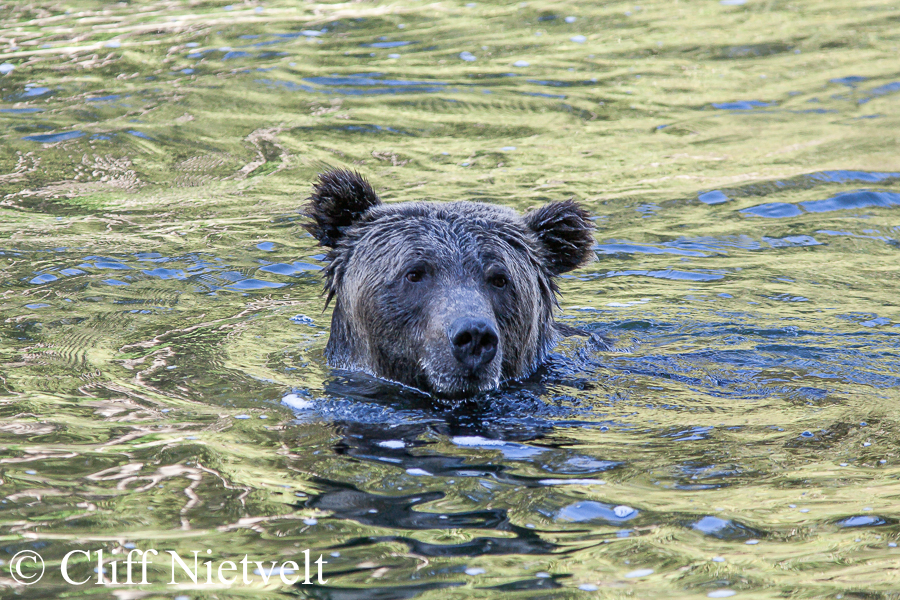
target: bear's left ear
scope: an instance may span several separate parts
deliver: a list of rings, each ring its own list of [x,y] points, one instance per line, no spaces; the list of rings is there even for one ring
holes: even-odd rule
[[[594,256],[593,251],[594,239],[592,233],[594,226],[589,219],[589,214],[571,199],[566,201],[549,203],[523,216],[525,223],[536,235],[546,250],[549,270],[554,276],[574,269],[586,263]]]
[[[367,211],[372,207],[381,204],[381,201],[367,180],[357,172],[340,169],[334,169],[320,174],[308,203],[303,209],[303,214],[313,220],[302,226],[324,246],[335,248],[345,229],[357,221]]]

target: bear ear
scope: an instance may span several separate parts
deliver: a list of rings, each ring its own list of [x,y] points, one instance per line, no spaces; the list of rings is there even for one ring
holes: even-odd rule
[[[369,208],[381,204],[381,201],[367,180],[359,173],[341,169],[334,169],[318,175],[318,180],[314,185],[314,190],[303,210],[304,215],[311,218],[312,222],[304,223],[304,228],[324,246],[335,247],[343,234],[343,230],[357,221]]]
[[[589,219],[589,214],[571,199],[566,201],[550,203],[526,214],[523,218],[527,226],[535,233],[545,249],[549,271],[556,275],[572,270],[588,262],[593,256],[594,239],[592,233],[594,225]]]

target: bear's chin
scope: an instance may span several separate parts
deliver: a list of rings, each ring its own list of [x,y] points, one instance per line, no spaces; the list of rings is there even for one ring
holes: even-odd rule
[[[438,399],[445,401],[461,401],[469,399],[479,394],[497,389],[500,385],[500,379],[497,375],[488,377],[482,376],[450,375],[445,374],[435,378],[429,377],[426,391]]]

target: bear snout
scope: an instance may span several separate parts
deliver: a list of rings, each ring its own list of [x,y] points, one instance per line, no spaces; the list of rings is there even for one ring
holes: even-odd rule
[[[499,337],[494,326],[485,319],[469,317],[463,317],[455,320],[448,329],[448,335],[453,355],[461,365],[472,371],[476,371],[490,363],[496,355]]]

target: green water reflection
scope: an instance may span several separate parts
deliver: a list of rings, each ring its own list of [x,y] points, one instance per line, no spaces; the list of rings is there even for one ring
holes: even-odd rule
[[[897,589],[900,363],[900,71],[900,7],[890,2],[682,0],[675,2],[515,3],[43,2],[0,5],[0,556],[2,597],[235,598],[283,595],[336,599],[393,598],[769,597],[894,598]],[[321,250],[300,230],[297,209],[325,164],[360,169],[387,201],[474,199],[527,209],[547,201],[575,197],[596,217],[597,261],[562,281],[562,319],[614,338],[620,351],[600,355],[563,345],[540,377],[489,398],[479,413],[447,412],[328,368],[322,357],[330,316],[320,295]],[[63,557],[72,550],[103,551],[107,560],[122,560],[131,548],[198,552],[212,560],[302,561],[304,548],[327,559],[325,586],[290,586],[256,566],[250,584],[170,586],[164,559],[151,566],[148,586],[70,585],[59,574]],[[44,580],[26,588],[6,568],[17,551],[39,551],[48,566]],[[74,579],[96,578],[96,562],[79,553],[68,565]]]

